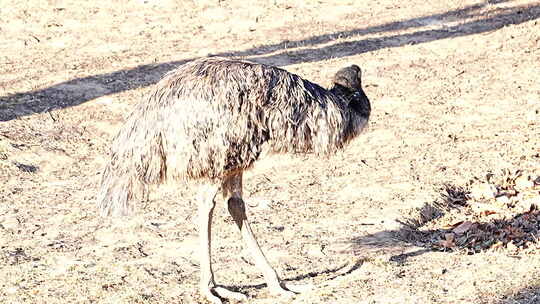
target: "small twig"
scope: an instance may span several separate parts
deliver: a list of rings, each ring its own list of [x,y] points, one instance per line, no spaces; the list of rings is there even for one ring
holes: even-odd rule
[[[37,228],[30,233],[33,234],[42,228],[43,227],[39,225],[35,225]]]
[[[54,122],[57,122],[57,119],[55,119],[51,112],[51,111],[46,112],[48,113],[51,118]]]
[[[373,169],[373,167],[371,167],[371,166],[367,164],[366,160],[362,160],[364,159],[360,160],[364,165],[368,167]]]
[[[145,257],[149,256],[148,255],[148,254],[143,251],[143,245],[141,243],[137,243],[137,248],[140,253]]]

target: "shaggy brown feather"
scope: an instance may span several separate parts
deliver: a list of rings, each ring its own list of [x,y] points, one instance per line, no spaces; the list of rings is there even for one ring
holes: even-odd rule
[[[138,104],[114,139],[111,148],[111,159],[104,171],[98,199],[99,207],[103,215],[125,215],[133,210],[132,202],[142,198],[147,192],[147,185],[160,183],[167,179],[181,180],[200,179],[220,180],[232,172],[249,169],[259,157],[265,144],[272,152],[313,153],[327,155],[341,148],[361,131],[367,123],[371,110],[369,101],[361,87],[359,67],[355,65],[339,70],[334,79],[334,85],[329,91],[288,71],[267,65],[216,57],[194,60],[168,73],[156,86],[147,99]]]

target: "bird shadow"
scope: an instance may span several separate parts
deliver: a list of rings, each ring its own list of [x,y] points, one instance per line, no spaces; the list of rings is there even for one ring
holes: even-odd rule
[[[310,272],[283,279],[284,284],[301,281],[306,279],[315,278],[321,276],[326,276],[328,281],[334,280],[340,277],[342,277],[350,274],[354,271],[360,268],[364,261],[363,259],[357,259],[351,266],[350,263],[345,263],[339,266],[333,268]],[[267,287],[267,283],[262,283],[258,284],[236,285],[223,286],[234,291],[259,290]]]
[[[378,50],[465,36],[497,30],[509,25],[519,24],[540,18],[540,5],[533,5],[496,8],[486,14],[481,10],[490,5],[504,2],[508,0],[492,0],[443,13],[430,15],[347,31],[342,31],[320,35],[294,41],[286,40],[276,44],[269,44],[240,51],[231,51],[212,54],[214,56],[242,57],[257,62],[279,66],[320,61],[350,56]],[[73,79],[36,90],[0,96],[0,121],[7,121],[28,115],[75,106],[100,97],[151,85],[157,82],[163,74],[195,58],[190,58],[184,60],[142,65],[133,68]],[[360,38],[369,34],[391,33],[398,30],[417,30],[413,32],[374,38]],[[438,25],[437,29],[419,29],[428,25]],[[303,49],[290,50],[299,47]]]

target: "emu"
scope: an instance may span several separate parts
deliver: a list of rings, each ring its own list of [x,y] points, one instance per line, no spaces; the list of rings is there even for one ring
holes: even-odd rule
[[[327,90],[294,74],[272,66],[218,57],[211,57],[191,61],[170,72],[156,85],[147,98],[138,104],[112,142],[111,158],[104,170],[97,199],[98,207],[103,216],[122,216],[134,212],[134,202],[148,196],[148,186],[170,180],[186,182],[194,179],[199,186],[198,202],[200,251],[200,294],[213,303],[221,303],[221,298],[248,299],[244,294],[230,291],[216,284],[210,258],[211,252],[211,223],[217,195],[221,192],[229,211],[272,294],[295,294],[294,288],[285,285],[262,252],[248,223],[242,192],[242,174],[258,160],[263,150],[273,153],[312,153],[322,156],[332,154],[358,135],[367,124],[371,110],[370,103],[361,86],[361,70],[356,64],[341,69],[335,74],[331,88]]]

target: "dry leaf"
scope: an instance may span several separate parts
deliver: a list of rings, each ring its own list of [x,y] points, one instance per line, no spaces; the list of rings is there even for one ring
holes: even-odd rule
[[[523,237],[525,233],[519,228],[514,227],[510,226],[509,226],[505,229],[509,234],[509,238],[513,239],[515,238],[519,238]]]
[[[458,226],[452,230],[455,234],[462,234],[466,232],[472,228],[474,224],[470,221],[465,221]]]
[[[443,240],[439,241],[439,245],[445,248],[453,248],[456,246],[454,241],[455,237],[453,233],[446,233],[445,236],[445,240]]]
[[[497,191],[496,187],[494,185],[486,183],[481,183],[483,184],[478,184],[474,185],[471,189],[471,196],[475,199],[477,200],[482,199],[492,199],[496,197]]]
[[[492,245],[491,248],[494,249],[499,249],[503,248],[504,245],[503,242],[499,241],[498,242]]]
[[[452,229],[462,224],[464,222],[462,221],[458,221],[460,222],[456,222],[456,223],[444,226],[444,229]]]
[[[515,189],[519,191],[529,189],[535,186],[533,182],[529,180],[529,176],[525,175],[523,175],[516,178],[515,183]]]
[[[519,248],[514,244],[513,244],[512,240],[511,242],[509,242],[506,246],[507,249],[511,251],[515,251]]]
[[[485,211],[481,211],[480,214],[482,216],[488,216],[493,214],[497,214],[497,212],[492,210],[483,210]]]

